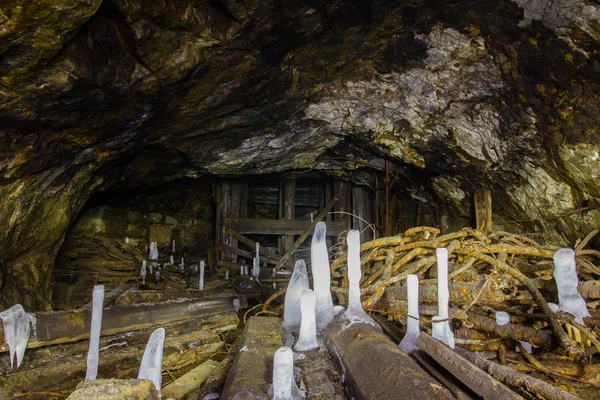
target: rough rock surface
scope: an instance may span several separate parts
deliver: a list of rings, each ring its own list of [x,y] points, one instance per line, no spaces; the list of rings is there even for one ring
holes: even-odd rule
[[[50,2],[6,0],[0,8],[0,227],[0,310],[20,301],[29,311],[50,308],[52,267],[65,233],[87,200],[101,192],[142,187],[188,177],[269,173],[294,169],[317,169],[367,185],[379,159],[388,158],[408,183],[407,193],[436,204],[448,214],[469,216],[473,190],[491,188],[497,217],[509,229],[519,226],[528,231],[542,231],[567,245],[600,224],[600,151],[597,117],[600,110],[599,3],[582,0],[500,0],[320,1],[219,1],[63,0]]]

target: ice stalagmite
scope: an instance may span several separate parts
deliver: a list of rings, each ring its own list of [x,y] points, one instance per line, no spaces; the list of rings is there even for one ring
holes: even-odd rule
[[[260,257],[259,253],[260,247],[260,245],[257,241],[256,246],[256,251],[255,255],[257,271],[259,272],[260,270]],[[257,276],[258,278],[258,275]]]
[[[184,259],[182,256],[181,260],[180,265],[179,265],[182,271],[183,269],[184,271],[185,266]]]
[[[169,262],[170,265],[174,265],[174,256],[172,255],[170,255]]]
[[[558,305],[560,310],[570,313],[575,316],[578,323],[584,325],[583,317],[590,316],[587,306],[584,299],[579,293],[577,289],[579,283],[576,270],[575,253],[572,249],[564,248],[557,251],[554,256],[554,277],[557,285],[559,302]]]
[[[407,330],[406,334],[398,346],[407,354],[418,349],[416,343],[420,335],[419,316],[419,312],[418,308],[419,304],[418,293],[418,288],[419,284],[417,275],[408,275],[407,280],[408,309],[407,324]]]
[[[445,343],[452,348],[456,347],[453,333],[450,328],[448,320],[447,322],[448,314],[449,291],[448,284],[448,252],[446,248],[438,248],[436,251],[438,270],[438,316],[433,318],[433,321],[443,321],[433,323],[432,328],[432,336],[437,339]]]
[[[35,335],[36,325],[36,319],[33,315],[26,313],[22,305],[17,304],[0,313],[0,319],[3,323],[4,335],[5,342],[9,347],[9,351],[11,368],[13,368],[14,360],[16,353],[17,365],[18,369],[23,359],[25,351],[30,335],[30,323],[33,328]]]
[[[172,253],[174,254],[176,251],[175,240],[172,240]]]
[[[98,370],[99,354],[99,344],[101,327],[104,296],[104,285],[96,285],[93,290],[92,311],[91,330],[90,335],[89,348],[87,358],[87,364],[86,381],[96,379]]]
[[[333,318],[333,304],[330,285],[330,268],[326,240],[326,226],[324,222],[319,222],[316,226],[311,245],[311,257],[313,281],[316,303],[315,307],[317,328],[318,332],[322,332]]]
[[[140,272],[140,276],[142,280],[142,284],[145,285],[145,281],[147,273],[146,268],[146,261],[143,261],[142,264]]]
[[[157,242],[151,242],[150,246],[150,250],[149,255],[150,260],[158,260],[159,255],[158,254]]]
[[[295,264],[294,270],[290,279],[285,296],[284,307],[284,315],[283,328],[289,331],[297,332],[300,327],[302,315],[301,312],[301,298],[304,291],[309,288],[308,275],[304,260],[298,260]]]
[[[229,272],[227,269],[225,272],[225,280],[229,280]]]
[[[495,316],[496,320],[496,323],[500,326],[510,323],[510,316],[507,312],[501,311],[497,311]],[[532,353],[532,347],[530,343],[524,341],[520,341],[521,346],[529,353]],[[517,346],[516,351],[520,351],[519,346],[518,348]]]
[[[199,282],[199,290],[204,290],[204,280],[205,262],[200,260]]]
[[[360,282],[362,275],[360,260],[360,232],[357,230],[350,230],[347,235],[348,251],[348,258],[347,262],[348,266],[349,296],[348,294],[348,307],[344,315],[344,317],[354,322],[364,322],[380,327],[372,318],[367,315],[362,306],[360,288]]]
[[[155,272],[155,277],[157,285],[159,282],[160,284],[160,272],[158,271]]]
[[[165,335],[165,328],[157,328],[151,335],[147,343],[142,359],[139,372],[137,379],[145,379],[152,380],[157,390],[161,390],[162,374],[162,369],[163,347]]]
[[[315,308],[315,296],[313,291],[309,289],[305,289],[301,297],[301,322],[298,341],[296,343],[294,347],[294,351],[307,351],[319,347],[317,340],[316,333]]]
[[[293,351],[287,346],[280,347],[275,353],[273,365],[273,400],[299,400],[303,398],[299,390],[296,385],[294,378],[293,364],[294,358]]]

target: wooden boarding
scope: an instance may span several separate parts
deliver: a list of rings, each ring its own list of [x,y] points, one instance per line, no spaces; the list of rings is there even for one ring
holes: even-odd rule
[[[273,359],[275,351],[282,346],[282,333],[279,318],[265,317],[249,317],[235,352],[234,362],[229,371],[227,377],[221,397],[222,400],[243,399],[267,400],[271,398],[264,389],[268,384],[272,383]]]
[[[239,295],[224,297],[212,297],[179,302],[121,307],[112,307],[103,310],[101,336],[110,335],[145,328],[152,326],[196,317],[216,314],[233,311],[233,299],[239,299],[242,306],[247,303],[244,297]],[[26,348],[36,348],[61,343],[67,343],[89,338],[92,309],[78,310],[35,313],[37,328],[37,337],[31,337]],[[1,343],[0,351],[9,351],[7,343]],[[0,337],[4,337],[3,327],[0,325]]]
[[[311,221],[286,219],[246,219],[226,218],[225,223],[226,227],[232,229],[241,234],[261,234],[284,235],[300,235],[306,232],[311,225]],[[327,236],[337,236],[341,233],[346,230],[346,224],[342,222],[335,222],[329,221],[327,224]]]
[[[412,395],[415,398],[427,400],[438,400],[453,399],[451,393],[436,381],[384,334],[376,327],[370,324],[358,323],[348,326],[348,321],[342,318],[331,323],[327,329],[325,342],[330,354],[337,364],[340,374],[344,374],[346,378],[345,384],[350,395],[357,399],[397,399]]]
[[[256,246],[256,242],[241,234],[232,229],[227,229],[227,234],[230,236],[247,245],[251,248],[255,249]],[[277,254],[271,251],[264,246],[260,246],[259,251],[260,254],[270,258],[280,260],[281,257]],[[293,262],[288,260],[285,264],[292,267],[294,266]]]
[[[500,382],[461,356],[453,350],[442,343],[422,331],[417,342],[417,346],[426,353],[468,387],[476,393],[486,399],[510,400],[523,399],[523,397],[517,394]]]

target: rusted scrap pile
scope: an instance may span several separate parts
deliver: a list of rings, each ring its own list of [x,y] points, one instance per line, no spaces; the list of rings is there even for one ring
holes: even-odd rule
[[[586,247],[599,230],[593,231],[575,245],[580,292],[586,301],[591,317],[585,319],[586,326],[579,325],[569,313],[553,313],[547,302],[557,302],[557,291],[553,276],[553,256],[560,247],[540,244],[527,237],[505,232],[484,233],[470,228],[442,236],[437,228],[418,227],[409,230],[400,236],[381,238],[361,245],[363,276],[361,283],[364,309],[386,315],[397,322],[406,321],[407,309],[406,277],[410,274],[419,275],[420,326],[427,331],[431,326],[431,317],[437,314],[436,248],[444,247],[448,249],[449,259],[450,315],[457,345],[465,349],[479,352],[488,359],[497,358],[499,362],[519,371],[536,371],[556,382],[583,387],[600,384],[600,365],[596,356],[587,357],[600,351],[600,310],[596,310],[600,302],[600,252]],[[343,304],[347,287],[346,254],[338,254],[331,266],[335,286],[333,290]],[[511,316],[511,324],[499,326],[494,319],[496,311],[507,311]],[[520,348],[521,354],[512,351],[522,341],[532,344],[535,349],[533,355]],[[586,358],[587,363],[572,362]]]

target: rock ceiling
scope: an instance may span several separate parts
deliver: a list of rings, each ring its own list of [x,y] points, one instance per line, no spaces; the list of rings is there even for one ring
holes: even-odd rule
[[[103,191],[149,185],[185,177],[256,174],[311,168],[363,182],[367,176],[355,162],[386,158],[411,182],[413,194],[433,201],[450,213],[465,213],[475,189],[491,188],[499,217],[535,220],[538,229],[546,229],[572,241],[600,223],[600,141],[598,137],[600,13],[597,3],[580,0],[367,1],[351,0],[297,1],[212,0],[85,0],[5,0],[0,8],[0,223],[6,228],[0,232],[0,305],[19,301],[31,308],[48,308],[52,265],[67,228],[90,196]]]

